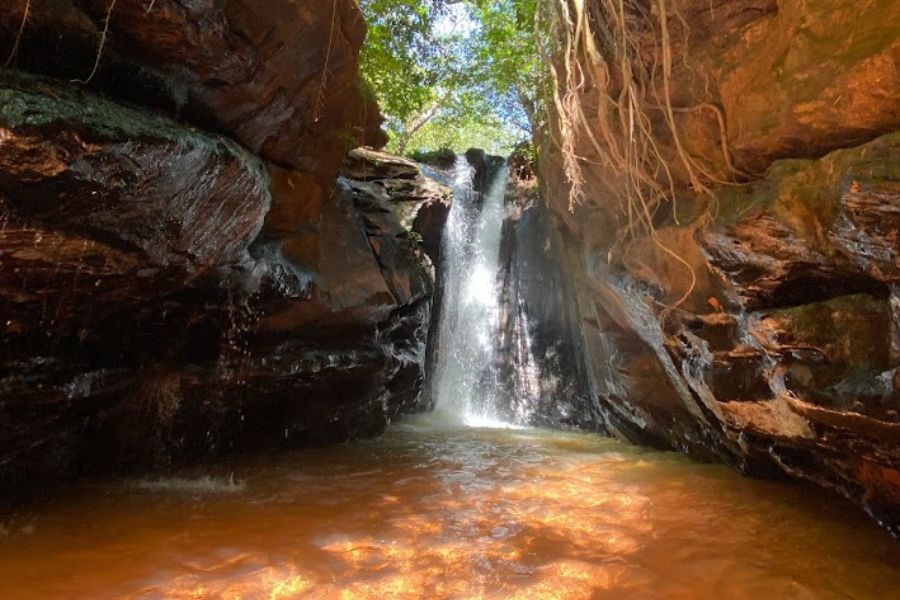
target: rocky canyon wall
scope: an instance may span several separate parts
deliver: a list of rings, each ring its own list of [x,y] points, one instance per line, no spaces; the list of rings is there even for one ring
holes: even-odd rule
[[[347,151],[359,145],[381,145],[380,115],[358,79],[357,57],[366,29],[355,2],[123,0],[114,4],[91,0],[32,0],[22,29],[25,2],[9,0],[0,11],[0,62],[11,59],[0,73],[0,494],[6,503],[46,489],[51,482],[83,473],[153,467],[254,447],[313,444],[376,434],[401,410],[415,410],[420,401],[434,270],[411,226],[421,206],[447,202],[449,190],[423,178],[414,164],[367,150]]]
[[[589,377],[574,289],[559,263],[565,242],[561,231],[555,227],[552,213],[540,196],[537,179],[527,158],[515,153],[510,161],[506,200],[507,217],[504,221],[500,251],[500,316],[497,354],[500,358],[500,381],[505,382],[503,402],[517,421],[537,426],[594,428],[601,416],[591,401]]]
[[[799,0],[665,1],[669,57],[662,50],[659,2],[626,3],[634,20],[648,26],[635,35],[636,58],[653,77],[643,120],[669,168],[677,202],[660,202],[650,217],[655,231],[623,239],[619,234],[630,224],[625,195],[632,173],[619,169],[605,150],[601,90],[588,84],[577,90],[561,76],[559,101],[550,114],[551,135],[541,141],[540,175],[564,243],[556,254],[571,285],[592,385],[590,401],[581,413],[599,415],[590,426],[629,440],[726,462],[753,476],[786,476],[838,492],[858,504],[895,533],[900,534],[900,150],[900,5],[889,0],[804,2]],[[578,97],[586,114],[571,131],[585,194],[572,203],[573,183],[567,172],[561,115],[567,91]],[[586,3],[599,51],[611,53],[603,2]],[[612,65],[608,84],[614,98],[621,90],[622,72]],[[597,66],[582,59],[584,72]],[[666,85],[671,112],[663,104]]]

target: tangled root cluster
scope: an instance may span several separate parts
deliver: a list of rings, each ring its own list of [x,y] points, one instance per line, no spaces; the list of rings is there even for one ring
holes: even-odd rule
[[[675,115],[680,112],[709,110],[716,115],[725,163],[735,174],[726,140],[724,114],[711,102],[689,107],[673,107],[671,85],[673,62],[670,22],[679,23],[687,41],[689,28],[671,0],[540,0],[535,32],[549,83],[545,107],[553,109],[551,138],[559,150],[570,188],[569,211],[573,211],[586,200],[584,163],[597,164],[604,172],[614,174],[619,184],[614,200],[625,225],[620,230],[614,248],[625,248],[636,240],[651,238],[658,249],[685,267],[692,279],[687,293],[672,306],[683,304],[696,285],[696,274],[685,260],[661,241],[654,227],[654,218],[660,207],[669,206],[677,224],[677,179],[687,179],[693,192],[710,200],[704,218],[709,219],[716,205],[712,184],[731,184],[687,152]],[[591,148],[591,161],[578,154],[581,148]],[[663,131],[654,131],[653,125],[663,121]],[[556,46],[552,52],[546,40],[555,40]]]

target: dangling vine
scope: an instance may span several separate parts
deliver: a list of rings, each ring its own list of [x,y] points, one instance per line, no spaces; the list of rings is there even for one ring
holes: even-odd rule
[[[31,0],[25,0],[22,18],[14,40],[12,48],[3,66],[5,68],[10,66],[18,53],[19,47],[29,18],[31,6]]]
[[[687,26],[671,0],[542,0],[536,16],[536,37],[552,88],[544,106],[556,113],[548,118],[570,188],[570,212],[586,201],[584,163],[595,163],[621,180],[618,209],[625,223],[612,247],[626,252],[632,242],[649,238],[659,250],[681,264],[691,274],[688,291],[668,309],[684,303],[696,286],[697,276],[690,264],[661,240],[653,223],[659,208],[670,204],[674,221],[678,223],[678,177],[672,172],[676,163],[693,192],[709,199],[709,209],[695,226],[710,218],[716,204],[712,184],[728,185],[734,183],[706,169],[686,150],[675,114],[699,110],[712,110],[717,120],[724,162],[733,174],[737,174],[729,153],[723,112],[710,102],[687,108],[673,106],[671,85],[673,57],[669,18],[678,19],[688,39]],[[661,120],[673,155],[665,156],[659,132],[652,127]],[[590,148],[597,157],[593,161],[579,155],[578,148]],[[543,35],[560,43],[553,52],[540,40]],[[653,56],[648,60],[646,39],[652,37]]]
[[[331,21],[328,41],[323,68],[322,76],[314,103],[313,122],[318,122],[325,103],[329,81],[331,76],[330,65],[334,44],[335,34],[338,18],[338,0],[334,0],[331,12]]]
[[[111,18],[117,2],[117,0],[111,0],[109,4],[104,18],[103,27],[94,63],[91,71],[86,79],[82,80],[76,79],[75,82],[86,85],[92,81],[98,70],[109,35]]]

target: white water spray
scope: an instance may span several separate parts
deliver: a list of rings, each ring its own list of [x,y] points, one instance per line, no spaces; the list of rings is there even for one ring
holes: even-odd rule
[[[474,427],[510,427],[502,418],[498,409],[498,373],[496,342],[499,331],[500,305],[498,281],[501,238],[505,212],[504,200],[507,177],[506,165],[496,170],[479,204],[472,184],[473,170],[465,158],[459,157],[455,168],[454,201],[445,229],[443,251],[444,270],[442,308],[439,326],[437,360],[432,390],[436,399],[436,410]]]

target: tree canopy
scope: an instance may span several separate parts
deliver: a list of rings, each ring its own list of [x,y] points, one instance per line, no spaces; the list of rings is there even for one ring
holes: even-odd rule
[[[535,0],[359,0],[369,24],[369,34],[362,56],[362,73],[372,87],[387,118],[387,128],[391,138],[389,150],[400,153],[449,147],[457,152],[476,145],[492,152],[504,152],[530,136],[536,113],[538,67],[533,35]]]

